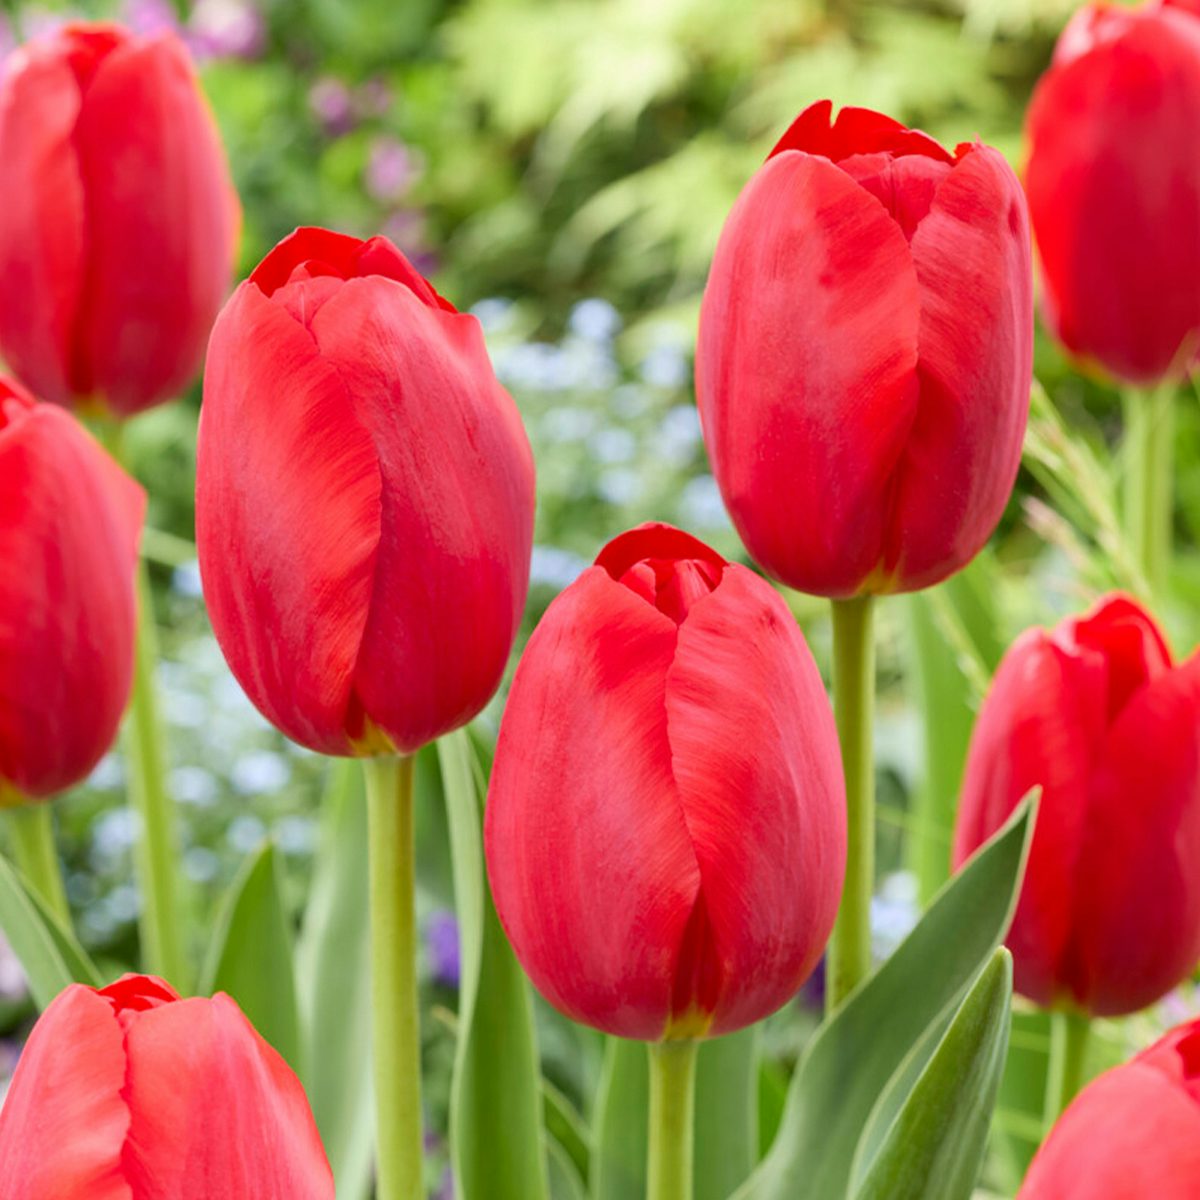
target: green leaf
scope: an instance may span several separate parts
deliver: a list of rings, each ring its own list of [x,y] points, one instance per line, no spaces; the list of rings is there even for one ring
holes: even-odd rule
[[[95,988],[103,985],[98,971],[71,932],[63,927],[22,877],[4,857],[0,856],[0,926],[25,973],[36,1005],[42,1011],[66,987],[73,983],[82,983]]]
[[[334,762],[322,806],[322,826],[296,963],[303,1022],[303,1074],[311,1105],[334,1175],[338,1200],[365,1200],[370,1193],[374,1142],[374,1112],[371,1079],[367,851],[367,821],[361,766],[351,759]]]
[[[995,951],[934,1048],[914,1083],[902,1068],[880,1098],[864,1132],[852,1172],[854,1200],[969,1200],[979,1175],[1008,1045],[1012,983],[1011,956],[1002,948]],[[926,1058],[927,1048],[919,1044],[912,1057]]]
[[[203,995],[223,991],[233,997],[260,1034],[295,1068],[300,1064],[300,1042],[294,974],[292,931],[283,905],[277,858],[272,843],[266,842],[244,865],[225,896],[199,988]]]
[[[944,888],[926,914],[896,952],[822,1025],[807,1046],[792,1081],[780,1132],[765,1160],[736,1195],[737,1200],[843,1200],[848,1195],[851,1168],[861,1135],[875,1103],[917,1043],[964,991],[999,944],[1010,922],[1033,825],[1033,801],[1026,799],[1006,824]]]
[[[550,1138],[571,1162],[575,1172],[585,1189],[590,1175],[591,1145],[589,1132],[585,1123],[568,1098],[551,1083],[543,1078],[542,1085],[544,1126]]]
[[[479,767],[467,733],[461,729],[439,740],[438,747],[450,832],[461,955],[458,1038],[451,1090],[450,1134],[452,1165],[459,1200],[546,1200],[548,1188],[540,1074],[529,987],[504,934],[488,891],[482,845]]]
[[[725,1200],[752,1168],[758,1156],[758,1031],[751,1029],[703,1043],[698,1056],[695,1129],[695,1200]],[[645,1193],[648,1128],[648,1068],[645,1044],[610,1037],[597,1104],[592,1200],[625,1200]]]

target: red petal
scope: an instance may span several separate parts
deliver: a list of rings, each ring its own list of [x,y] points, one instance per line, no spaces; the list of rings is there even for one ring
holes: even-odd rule
[[[355,267],[358,254],[363,244],[362,239],[319,227],[300,227],[283,239],[262,259],[248,279],[269,297],[290,280],[296,267],[309,262],[319,263],[329,268],[329,272],[343,279],[352,278],[356,273]]]
[[[679,631],[678,648],[667,679],[666,705],[672,769],[698,865],[716,983],[713,1034],[736,1030],[773,1012],[794,995],[820,958],[834,921],[841,892],[846,852],[844,783],[833,714],[813,658],[783,600],[763,580],[739,565],[728,565],[715,592],[693,604]]]
[[[613,579],[619,579],[636,563],[649,558],[674,559],[697,559],[721,570],[727,562],[716,552],[698,538],[666,523],[647,522],[623,533],[609,541],[601,550],[595,560],[596,565],[603,567]]]
[[[100,65],[85,97],[75,138],[86,195],[87,276],[76,325],[74,389],[80,394],[97,394],[114,410],[124,415],[176,394],[189,383],[199,366],[212,323],[229,286],[240,212],[216,129],[185,51],[174,35],[166,34],[116,48]]]
[[[109,1004],[90,989],[75,984],[61,993],[39,1019],[24,1049],[0,1114],[0,1194],[7,1200],[132,1200],[134,1195],[121,1170],[121,1152],[130,1116],[122,1096],[126,1066],[122,1033]]]
[[[267,1045],[229,998],[221,994],[212,999],[191,999],[155,1008],[130,1021],[127,1034],[128,1074],[126,1097],[133,1117],[121,1164],[138,1200],[334,1200],[333,1180],[302,1086],[280,1056]]]
[[[197,472],[197,543],[206,599],[213,627],[233,672],[256,705],[285,733],[308,747],[328,753],[346,753],[351,749],[346,727],[354,669],[366,626],[380,535],[382,482],[375,447],[335,370],[320,357],[310,335],[285,310],[266,299],[254,284],[243,284],[217,321],[209,354],[199,436]]]
[[[80,103],[77,79],[55,45],[34,42],[10,55],[0,88],[0,162],[4,163],[5,193],[0,212],[0,348],[11,367],[41,398],[65,404],[72,399],[70,368],[72,336],[84,272],[84,200],[73,138]]]
[[[888,151],[899,155],[918,154],[950,163],[954,160],[935,140],[916,130],[910,130],[889,116],[868,109],[848,106],[841,109],[832,121],[832,101],[821,100],[812,104],[800,114],[773,149],[769,158],[789,149],[821,155],[837,162],[852,155]]]
[[[886,544],[886,571],[901,591],[928,587],[965,565],[982,547],[1000,519],[1016,479],[1027,416],[1032,369],[1032,287],[1027,217],[1019,183],[999,153],[983,146],[968,153],[944,179],[911,241],[920,292],[919,376],[921,398],[897,477]]]
[[[132,676],[135,621],[134,574],[146,497],[68,413],[50,406],[38,406],[0,430],[0,597],[0,693],[0,775],[28,795],[48,796],[82,780],[111,745],[129,694]]]
[[[670,1018],[678,951],[698,893],[700,876],[673,780],[664,689],[678,639],[676,624],[594,566],[554,601],[534,633],[521,660],[503,718],[485,814],[488,869],[498,914],[526,971],[548,1000],[573,1017],[617,1035],[652,1040],[661,1036]]]
[[[534,468],[517,408],[495,380],[476,319],[428,307],[403,285],[375,276],[348,282],[311,320],[323,360],[336,372],[374,443],[382,474],[381,532],[370,609],[354,679],[356,692],[368,715],[406,753],[467,721],[483,707],[499,685],[520,620],[527,590],[534,510]]]
[[[916,414],[919,295],[910,249],[899,226],[876,200],[830,162],[804,154],[783,154],[769,161],[749,183],[727,221],[718,246],[703,303],[697,358],[697,391],[707,445],[727,507],[751,555],[773,575],[799,590],[838,597],[857,593],[880,564],[894,471]]]
[[[1148,1006],[1186,978],[1200,957],[1200,654],[1181,667],[1157,678],[1137,692],[1120,714],[1107,739],[1093,780],[1091,804],[1082,836],[1072,954],[1064,966],[1073,997],[1100,1016],[1126,1015]]]

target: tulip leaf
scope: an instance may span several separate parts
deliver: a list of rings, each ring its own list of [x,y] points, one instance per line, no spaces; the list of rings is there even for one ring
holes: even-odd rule
[[[547,1145],[547,1158],[550,1200],[587,1200],[586,1186],[572,1158],[560,1144],[552,1140]]]
[[[367,823],[361,766],[351,759],[333,762],[322,805],[322,822],[309,898],[297,951],[296,965],[303,1029],[302,1076],[333,1172],[338,1200],[365,1200],[370,1193],[374,1144],[373,1092],[370,1086],[370,1004],[367,858]]]
[[[451,1087],[450,1136],[452,1166],[458,1200],[545,1200],[549,1196],[539,1063],[529,986],[500,926],[487,884],[481,832],[481,770],[467,731],[459,730],[439,740],[438,751],[450,832],[461,961],[457,1048]]]
[[[63,927],[15,868],[0,855],[0,925],[14,954],[24,970],[33,999],[39,1010],[44,1010],[63,989],[74,982],[98,988],[103,984],[98,971],[70,931]]]
[[[697,1066],[694,1159],[694,1200],[724,1200],[748,1174],[758,1157],[758,1076],[759,1050],[757,1030],[752,1028],[706,1042],[700,1048]],[[623,1200],[646,1193],[648,1086],[647,1052],[643,1043],[610,1037],[597,1104],[595,1164],[593,1171],[593,1200]]]
[[[849,997],[809,1041],[792,1080],[780,1130],[766,1158],[736,1194],[736,1200],[846,1200],[850,1193],[851,1171],[862,1133],[877,1101],[898,1071],[907,1070],[915,1082],[924,1066],[920,1056],[908,1057],[932,1025],[945,1026],[946,1016],[990,958],[1006,932],[1018,892],[1033,826],[1034,801],[1026,798],[1003,827],[941,891],[925,915],[893,955]],[[932,1036],[924,1041],[926,1056],[936,1051]]]
[[[912,1057],[926,1062],[915,1082],[902,1067],[879,1099],[861,1139],[853,1169],[852,1200],[970,1200],[979,1174],[1008,1046],[1012,984],[1012,957],[1002,948],[995,951],[932,1050],[919,1042]]]
[[[543,1115],[546,1132],[549,1138],[548,1149],[553,1149],[555,1145],[569,1159],[580,1182],[586,1187],[590,1174],[591,1147],[590,1134],[585,1123],[568,1098],[547,1080],[542,1078]]]
[[[294,974],[292,930],[283,904],[277,857],[273,845],[268,841],[244,863],[223,901],[200,984],[201,995],[226,992],[235,1000],[256,1029],[295,1069],[300,1065],[299,1026]]]

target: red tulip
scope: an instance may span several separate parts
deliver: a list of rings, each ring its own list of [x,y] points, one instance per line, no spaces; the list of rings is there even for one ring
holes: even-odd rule
[[[1200,1193],[1200,1020],[1180,1026],[1130,1062],[1106,1072],[1084,1089],[1061,1117],[1033,1161],[1018,1200],[1168,1200],[1194,1200]]]
[[[1010,938],[1017,990],[1042,1005],[1076,1007],[1101,1016],[1128,1014],[1151,1004],[1180,982],[1200,959],[1200,654],[1177,667],[1154,620],[1129,597],[1107,597],[1089,615],[1064,621],[1052,631],[1030,629],[1007,651],[983,706],[970,746],[954,845],[956,866],[1000,826],[1026,791],[1040,785],[1042,796],[1030,859]]]
[[[228,995],[183,1000],[163,981],[147,976],[128,976],[101,991],[75,984],[63,991],[39,1019],[22,1055],[0,1115],[0,1196],[15,1200],[334,1200],[333,1180],[303,1088],[283,1059],[264,1041]]]
[[[198,450],[197,540],[205,593],[214,629],[235,675],[261,712],[294,740],[328,754],[410,751],[473,717],[497,689],[519,623],[528,584],[534,505],[534,468],[519,413],[493,375],[477,321],[444,302],[390,242],[304,228],[281,242],[239,288],[216,322],[208,359]]]
[[[1024,201],[1016,178],[997,151],[979,144],[959,146],[953,156],[930,138],[877,113],[846,107],[831,125],[831,104],[822,100],[802,113],[740,196],[721,236],[703,300],[695,384],[707,446],[726,505],[749,552],[771,575],[799,590],[832,597],[920,589],[964,567],[988,539],[1003,511],[1017,474],[1031,381],[1032,313],[1030,255]]]
[[[840,895],[846,854],[844,791],[836,732],[825,690],[804,640],[781,597],[762,579],[670,525],[646,525],[617,537],[549,608],[522,656],[502,722],[486,811],[487,863],[497,910],[518,957],[542,993],[568,1016],[614,1034],[648,1040],[721,1034],[748,1025],[785,1004],[810,974],[830,934]]]
[[[1196,130],[1200,128],[1200,2],[1148,4],[1138,9],[1094,4],[1079,10],[1062,35],[1053,64],[1037,88],[1029,111],[1026,186],[1042,271],[1046,317],[1068,349],[1131,382],[1150,383],[1186,366],[1200,349],[1200,156],[1195,151]]]
[[[63,404],[98,405],[125,416],[173,396],[191,380],[199,366],[210,327],[230,283],[240,211],[217,132],[186,52],[174,34],[138,37],[119,26],[75,24],[24,45],[9,58],[0,88],[0,160],[4,169],[5,198],[0,210],[0,350],[14,370],[39,397]]]
[[[136,619],[135,566],[145,503],[144,493],[104,452],[69,413],[49,405],[38,405],[17,385],[0,377],[0,624],[0,807],[7,787],[25,796],[46,797],[82,780],[112,744],[131,689]]]

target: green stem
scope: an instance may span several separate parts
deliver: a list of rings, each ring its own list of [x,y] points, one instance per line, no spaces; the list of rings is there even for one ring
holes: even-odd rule
[[[1043,1118],[1044,1132],[1048,1132],[1086,1081],[1085,1068],[1091,1021],[1086,1015],[1074,1012],[1056,1011],[1051,1014],[1051,1042]]]
[[[18,803],[9,808],[7,794],[1,802],[6,811],[11,847],[18,868],[52,914],[69,930],[71,926],[70,912],[55,844],[51,806],[47,803]]]
[[[1174,387],[1167,383],[1154,393],[1128,389],[1123,396],[1125,423],[1124,472],[1124,514],[1126,533],[1133,555],[1144,576],[1151,596],[1161,595],[1169,571],[1172,543],[1174,440]]]
[[[165,786],[165,758],[155,674],[158,659],[157,638],[148,572],[143,559],[137,567],[138,622],[134,680],[129,716],[124,730],[129,800],[139,819],[139,834],[134,844],[134,860],[143,900],[139,921],[143,960],[147,969],[185,991],[189,984],[177,884],[179,865],[179,841],[174,803]]]
[[[414,760],[411,756],[363,758],[368,808],[372,1016],[377,1135],[377,1200],[420,1200],[424,1196],[422,1164],[421,1075],[415,912]]]
[[[647,1200],[693,1200],[694,1126],[696,1066],[699,1042],[679,1040],[649,1044],[650,1070],[650,1090],[647,1186]]]
[[[874,883],[875,813],[873,746],[872,738],[875,674],[873,619],[873,597],[864,596],[832,603],[834,675],[834,705],[845,776],[847,809],[847,866],[840,908],[827,952],[826,1011],[831,1013],[872,969],[870,911]]]

